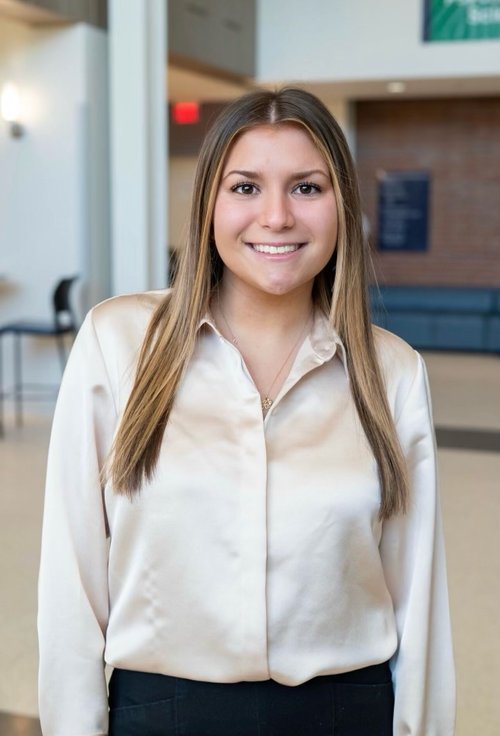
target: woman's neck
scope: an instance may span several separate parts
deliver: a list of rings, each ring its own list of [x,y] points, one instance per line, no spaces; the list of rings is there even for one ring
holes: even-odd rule
[[[216,319],[222,320],[226,327],[239,339],[259,335],[260,340],[270,340],[279,339],[297,329],[297,325],[304,324],[309,320],[313,309],[311,291],[309,287],[295,290],[288,294],[278,296],[244,288],[223,280],[216,293],[212,306]]]

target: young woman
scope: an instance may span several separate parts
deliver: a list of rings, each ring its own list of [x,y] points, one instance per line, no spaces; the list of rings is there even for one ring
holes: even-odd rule
[[[367,255],[355,172],[342,131],[320,101],[302,90],[287,88],[278,92],[256,91],[232,103],[217,120],[202,147],[195,184],[189,237],[172,291],[117,297],[94,308],[86,318],[68,363],[55,416],[49,459],[40,582],[40,713],[45,736],[157,736],[453,736],[454,678],[441,524],[436,489],[435,449],[425,368],[420,356],[396,336],[370,325],[366,291]],[[113,667],[108,696],[104,663]]]

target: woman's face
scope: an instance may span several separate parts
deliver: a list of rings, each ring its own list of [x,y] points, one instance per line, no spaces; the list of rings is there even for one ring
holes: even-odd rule
[[[334,192],[327,165],[306,131],[296,124],[260,125],[242,134],[231,147],[224,166],[215,204],[213,225],[216,248],[224,264],[224,281],[254,294],[285,295],[297,290],[311,291],[315,276],[325,267],[334,252],[338,229],[337,210]]]

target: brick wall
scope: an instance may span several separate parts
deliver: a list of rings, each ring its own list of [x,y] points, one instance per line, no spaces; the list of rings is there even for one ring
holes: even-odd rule
[[[357,159],[364,210],[370,222],[374,262],[380,284],[410,284],[500,286],[500,97],[494,98],[361,102],[357,105]],[[382,170],[408,170],[423,169],[430,172],[429,248],[426,252],[401,253],[377,251],[377,171]]]

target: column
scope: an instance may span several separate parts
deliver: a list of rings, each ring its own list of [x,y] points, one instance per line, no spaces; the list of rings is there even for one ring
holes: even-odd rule
[[[167,165],[166,100],[166,0],[109,0],[109,45],[110,93],[112,288],[114,294],[141,291],[166,286],[167,256],[166,169]]]

